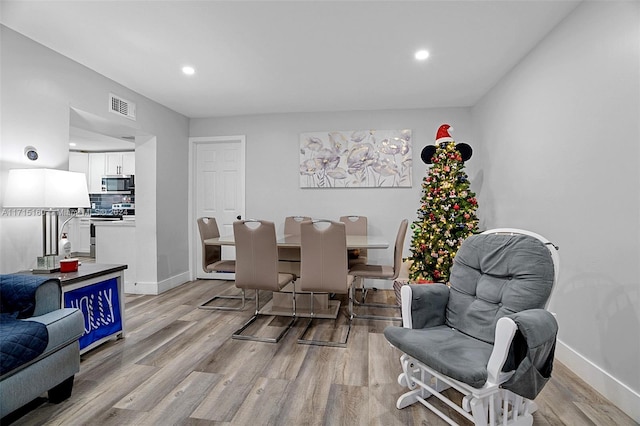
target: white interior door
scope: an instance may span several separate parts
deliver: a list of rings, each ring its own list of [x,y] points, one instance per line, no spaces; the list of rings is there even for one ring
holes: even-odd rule
[[[233,222],[244,215],[245,186],[244,181],[245,172],[244,157],[244,137],[232,137],[197,138],[194,151],[195,179],[195,188],[194,201],[195,207],[194,230],[195,234],[193,240],[195,244],[197,278],[207,278],[212,275],[204,273],[201,267],[202,252],[196,219],[203,216],[216,218],[221,235],[229,235],[233,233]],[[235,259],[234,247],[223,247],[222,259]]]

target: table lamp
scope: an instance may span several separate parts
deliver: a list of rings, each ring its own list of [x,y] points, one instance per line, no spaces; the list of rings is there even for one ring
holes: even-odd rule
[[[49,273],[58,271],[60,266],[56,264],[56,257],[58,253],[58,214],[60,209],[74,209],[86,207],[90,207],[90,203],[85,175],[81,173],[52,169],[11,169],[8,175],[3,207],[8,208],[25,209],[25,214],[35,215],[39,213],[42,215],[43,231],[43,256],[38,258],[37,268],[33,269],[33,273]],[[27,211],[33,209],[32,213]]]

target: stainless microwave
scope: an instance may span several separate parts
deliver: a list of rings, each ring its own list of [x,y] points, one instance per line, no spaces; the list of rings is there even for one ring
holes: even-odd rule
[[[134,175],[109,175],[102,177],[102,192],[121,193],[133,193],[135,188],[134,179]]]

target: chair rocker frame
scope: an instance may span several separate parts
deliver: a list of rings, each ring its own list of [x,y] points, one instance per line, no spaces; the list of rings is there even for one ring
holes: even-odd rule
[[[400,385],[410,390],[398,398],[396,408],[401,409],[418,402],[422,404],[449,424],[454,425],[458,424],[426,399],[433,395],[475,425],[488,425],[531,426],[533,422],[533,414],[538,408],[536,403],[501,387],[515,372],[501,372],[507,359],[512,342],[518,327],[512,319],[503,316],[496,323],[494,347],[487,365],[488,378],[483,387],[476,388],[442,374],[407,354],[403,353],[400,358],[402,371],[397,380]],[[520,234],[532,236],[540,240],[550,251],[554,266],[554,288],[558,278],[559,263],[558,248],[545,238],[533,232],[512,228],[499,228],[486,231],[481,234]],[[402,303],[403,327],[412,329],[411,303]],[[464,395],[460,406],[442,393],[442,391],[453,388]],[[412,291],[409,286],[403,286],[401,290],[402,300],[412,301]]]

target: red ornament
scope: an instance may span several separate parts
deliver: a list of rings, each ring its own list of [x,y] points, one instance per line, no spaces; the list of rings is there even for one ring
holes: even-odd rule
[[[461,207],[457,204],[456,203],[453,207],[454,210],[458,211],[460,208]]]

